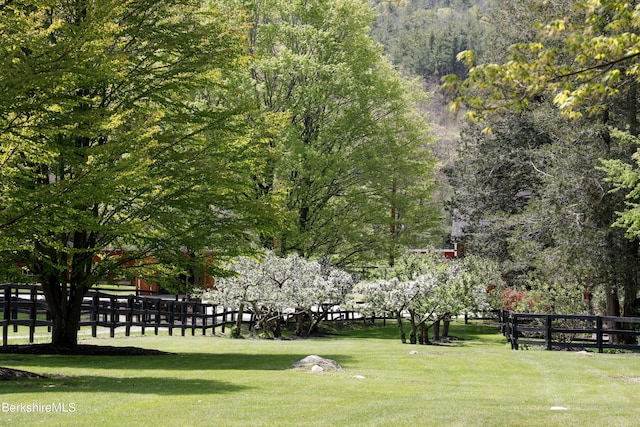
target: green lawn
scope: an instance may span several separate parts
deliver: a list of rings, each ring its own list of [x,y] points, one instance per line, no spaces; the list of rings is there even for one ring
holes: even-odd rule
[[[135,357],[41,356],[3,355],[0,365],[51,375],[49,379],[0,382],[0,425],[129,426],[406,426],[635,426],[640,419],[640,357],[630,354],[581,354],[569,352],[511,351],[504,339],[490,328],[470,325],[455,325],[452,333],[464,339],[451,346],[404,346],[395,337],[396,330],[391,325],[385,328],[364,328],[325,338],[279,341],[215,337],[147,336],[83,339],[82,343],[147,347],[173,352],[170,356]],[[340,372],[314,374],[289,369],[293,363],[311,353],[337,360],[345,369]],[[46,405],[62,405],[71,412],[46,412]],[[9,412],[10,404],[19,410],[22,403],[24,412]],[[28,404],[40,412],[26,412]],[[560,406],[567,410],[550,410]]]

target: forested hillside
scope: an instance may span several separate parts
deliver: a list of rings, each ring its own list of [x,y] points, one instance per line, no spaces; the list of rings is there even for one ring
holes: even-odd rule
[[[448,74],[466,75],[466,68],[455,59],[459,52],[470,49],[480,53],[484,52],[490,40],[493,27],[485,16],[489,7],[489,0],[408,0],[402,1],[372,0],[378,13],[378,18],[372,34],[384,47],[386,55],[394,62],[410,73],[429,79],[437,79]]]

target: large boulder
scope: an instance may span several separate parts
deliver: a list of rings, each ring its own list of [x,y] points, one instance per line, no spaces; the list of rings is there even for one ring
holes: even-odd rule
[[[313,372],[321,372],[326,370],[341,371],[342,369],[340,365],[336,361],[329,359],[323,358],[319,356],[315,355],[310,355],[297,362],[293,364],[294,369],[295,368],[307,369]]]

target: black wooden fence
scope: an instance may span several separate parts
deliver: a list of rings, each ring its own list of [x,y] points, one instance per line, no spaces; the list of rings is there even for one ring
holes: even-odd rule
[[[544,346],[547,350],[558,349],[582,349],[593,348],[602,353],[604,349],[623,349],[640,351],[640,317],[624,317],[581,315],[533,314],[515,312],[503,310],[500,314],[500,321],[503,333],[511,345],[512,349],[518,350],[520,346],[527,345]]]
[[[151,328],[157,336],[160,329],[167,329],[170,336],[178,329],[183,337],[188,330],[193,336],[198,330],[205,336],[209,330],[213,334],[216,328],[220,328],[224,332],[226,325],[236,323],[239,314],[237,310],[195,301],[131,295],[117,295],[98,291],[88,293],[82,303],[80,327],[90,326],[93,337],[97,336],[98,327],[109,328],[111,338],[115,336],[116,329],[124,327],[125,334],[129,336],[133,327],[138,329],[143,334]],[[0,284],[0,310],[3,315],[0,321],[3,333],[2,346],[8,345],[10,327],[15,334],[20,326],[27,326],[29,331],[29,342],[34,342],[36,327],[46,327],[51,331],[52,323],[41,286],[36,285]],[[341,310],[337,310],[330,313],[326,320],[353,320],[364,318],[358,314]],[[251,326],[256,322],[256,315],[246,311],[241,320]]]

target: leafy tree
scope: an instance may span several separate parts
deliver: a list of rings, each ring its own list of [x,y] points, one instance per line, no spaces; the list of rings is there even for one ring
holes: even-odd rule
[[[296,335],[310,335],[318,332],[318,328],[321,322],[327,319],[328,315],[337,307],[345,303],[347,295],[351,292],[354,285],[354,279],[352,275],[342,270],[329,265],[326,259],[319,262],[310,262],[300,257],[295,264],[300,265],[299,269],[303,269],[309,279],[306,283],[298,279],[295,286],[289,286],[286,291],[290,296],[290,300],[295,308],[295,315],[297,320]],[[302,275],[298,272],[293,272],[297,279]],[[287,259],[295,261],[296,257],[290,255]],[[314,280],[310,280],[310,272]],[[308,319],[308,325],[304,324]]]
[[[625,99],[619,95],[634,95],[639,72],[638,64],[638,18],[640,12],[634,2],[622,0],[588,0],[575,4],[572,13],[540,24],[540,31],[536,41],[513,44],[510,48],[510,55],[505,63],[474,64],[478,55],[470,51],[461,53],[460,58],[470,67],[469,78],[458,88],[464,93],[453,105],[454,109],[463,103],[479,111],[510,107],[521,110],[541,96],[548,96],[567,117],[575,119],[582,117],[585,113],[592,116],[611,109],[613,101]],[[455,85],[456,76],[449,76],[447,86]]]
[[[607,149],[599,133],[588,124],[572,125],[549,109],[539,106],[534,113],[496,116],[486,121],[494,128],[491,134],[482,133],[476,125],[464,135],[465,146],[451,172],[457,184],[454,202],[459,212],[468,220],[466,244],[470,252],[492,257],[499,260],[510,285],[524,289],[536,282],[573,284],[591,292],[603,291],[609,299],[609,314],[616,314],[615,294],[619,290],[628,290],[627,300],[634,300],[634,270],[636,265],[634,244],[625,239],[622,230],[610,228],[616,213],[624,207],[621,195],[609,193],[611,186],[605,182],[605,173],[597,170],[603,157],[623,159],[628,151],[628,145],[616,142]],[[523,134],[520,129],[526,124],[529,131]]]
[[[86,292],[101,278],[118,274],[124,267],[128,274],[159,281],[211,260],[212,250],[217,260],[248,251],[255,234],[266,228],[273,208],[255,195],[250,172],[259,173],[260,163],[255,161],[267,144],[248,137],[245,124],[249,106],[242,95],[246,87],[244,29],[238,16],[211,3],[190,0],[148,1],[53,2],[36,0],[4,3],[0,4],[0,89],[4,94],[0,101],[0,256],[3,263],[23,262],[42,284],[53,321],[53,345],[76,346],[81,303]]]
[[[470,49],[480,53],[485,51],[493,32],[491,27],[484,16],[489,8],[484,2],[448,1],[425,1],[415,0],[404,2],[374,1],[378,15],[372,31],[374,37],[384,45],[385,51],[392,61],[411,73],[425,78],[440,77],[449,74],[456,74],[462,77],[466,76],[466,68],[455,59],[459,52]]]
[[[402,343],[406,343],[406,333],[404,329],[404,318],[405,312],[413,299],[417,296],[420,290],[416,288],[412,288],[408,282],[401,281],[397,278],[393,277],[389,279],[377,279],[372,281],[360,282],[354,288],[350,306],[366,315],[372,315],[379,314],[390,315],[396,319],[400,338]]]
[[[487,258],[483,258],[476,255],[468,255],[461,259],[453,261],[458,265],[459,270],[455,276],[459,282],[458,285],[461,291],[461,306],[465,316],[470,313],[475,314],[479,314],[502,308],[501,303],[505,285],[499,263],[494,260]],[[443,335],[447,336],[447,330]]]
[[[436,222],[431,196],[434,161],[427,147],[431,140],[426,118],[417,113],[422,91],[417,84],[406,82],[381,55],[381,50],[368,35],[373,12],[364,2],[328,0],[300,1],[269,0],[240,2],[249,10],[253,24],[250,40],[257,59],[251,64],[255,87],[256,102],[264,111],[286,114],[289,123],[274,143],[281,156],[257,179],[265,194],[282,193],[289,214],[281,232],[264,242],[282,254],[294,252],[306,257],[329,257],[337,265],[352,265],[382,258],[392,262],[398,250],[420,239]]]

